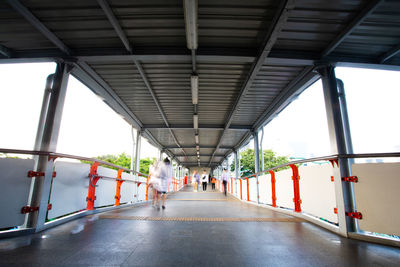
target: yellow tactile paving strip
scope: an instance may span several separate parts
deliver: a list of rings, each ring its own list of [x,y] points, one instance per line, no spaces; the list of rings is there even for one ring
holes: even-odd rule
[[[304,220],[297,218],[261,218],[263,217],[257,218],[220,218],[216,217],[212,218],[202,217],[159,217],[139,216],[135,216],[113,215],[100,215],[99,218],[102,219],[110,219],[129,220],[152,221],[178,221],[201,222],[305,222]]]

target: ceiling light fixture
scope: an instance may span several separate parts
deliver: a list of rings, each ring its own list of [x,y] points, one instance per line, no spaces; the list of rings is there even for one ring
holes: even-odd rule
[[[198,128],[198,115],[193,115],[193,125],[195,130],[199,129]]]
[[[195,140],[196,144],[199,144],[199,136],[197,133],[195,136]]]
[[[198,104],[198,84],[199,80],[197,75],[192,75],[191,78],[191,85],[192,99],[192,103],[194,104]]]
[[[198,12],[198,1],[196,0],[184,0],[183,3],[184,13],[185,23],[186,35],[187,47],[192,50],[197,49],[198,45],[198,16],[197,18]]]

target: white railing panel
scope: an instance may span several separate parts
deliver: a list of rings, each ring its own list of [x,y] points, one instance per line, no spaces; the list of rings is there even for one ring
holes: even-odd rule
[[[52,204],[52,209],[48,213],[48,218],[50,219],[62,216],[67,214],[86,209],[86,198],[88,193],[88,189],[90,166],[89,164],[76,163],[70,162],[56,161],[55,166],[56,176],[53,180],[50,199],[50,203]]]
[[[400,202],[400,163],[362,163],[362,164],[352,164],[352,174],[358,177],[358,182],[354,183],[357,211],[362,213],[363,218],[358,220],[361,230],[400,236],[400,214],[398,206]]]
[[[243,179],[242,182],[242,192],[243,200],[246,200],[247,202],[247,179]]]
[[[325,219],[331,222],[338,223],[338,219],[337,214],[333,213],[336,206],[335,188],[333,180],[331,182],[331,176],[333,176],[333,167],[329,164],[320,165],[304,166],[299,167],[300,182],[300,198],[302,202],[301,207],[303,212],[305,212],[317,217]]]
[[[251,177],[250,179],[249,177],[249,185],[250,201],[258,202],[257,201],[257,179],[255,177]]]
[[[0,180],[1,184],[0,189],[0,210],[2,214],[0,218],[0,228],[6,228],[23,225],[26,215],[21,213],[21,208],[28,204],[29,192],[32,179],[27,177],[28,171],[33,170],[34,164],[34,159],[29,159],[0,158]]]
[[[140,181],[141,183],[138,189],[138,195],[137,200],[140,201],[145,201],[146,195],[146,181],[147,181],[146,177],[141,177],[141,175],[138,179],[139,183]]]
[[[260,198],[260,202],[266,204],[272,204],[271,178],[270,174],[265,174],[261,176],[259,176],[259,186]]]
[[[95,207],[99,207],[111,205],[115,204],[116,186],[116,180],[113,180],[102,178],[97,182],[96,192],[95,195],[96,195],[96,199],[94,205]],[[116,170],[110,169],[105,167],[99,166],[97,170],[98,175],[107,177],[114,178],[116,179],[118,174]]]
[[[292,175],[292,170],[290,169],[286,169],[275,173],[276,181],[276,188],[277,206],[292,209],[294,209],[294,201],[293,203],[294,193]]]
[[[128,181],[133,181],[135,180],[135,176],[129,173],[123,172],[121,176],[122,179],[125,180],[129,180],[122,183],[121,188],[121,196],[120,203],[126,203],[133,202],[134,200],[134,195],[136,184],[137,183],[130,182]]]

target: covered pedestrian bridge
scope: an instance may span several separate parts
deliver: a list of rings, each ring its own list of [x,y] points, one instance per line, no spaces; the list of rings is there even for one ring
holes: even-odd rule
[[[400,70],[400,2],[393,0],[350,0],[330,1],[316,0],[198,1],[192,0],[160,1],[91,0],[57,1],[6,0],[0,2],[0,63],[57,62],[57,69],[47,78],[35,145],[31,151],[0,147],[0,152],[9,155],[30,155],[32,159],[0,158],[0,213],[0,264],[65,265],[227,265],[231,266],[256,265],[399,265],[400,216],[397,211],[400,163],[400,152],[359,154],[353,153],[344,89],[347,85],[335,77],[335,66],[347,66],[389,70]],[[138,131],[133,168],[128,169],[95,159],[65,154],[56,150],[68,81],[70,74],[82,82]],[[297,97],[318,79],[322,80],[326,114],[332,154],[264,169],[259,138],[260,131]],[[174,174],[170,181],[170,194],[166,211],[159,212],[151,207],[147,175],[139,172],[140,144],[141,136],[174,161]],[[234,158],[235,171],[228,183],[228,197],[223,197],[219,181],[218,191],[192,192],[184,177],[199,168],[210,170],[218,179],[231,154]],[[241,178],[238,150],[254,139],[255,174]],[[359,159],[383,159],[381,163],[360,163]],[[86,160],[90,163],[74,163],[64,159]],[[389,120],[395,121],[398,114],[389,114]],[[310,162],[327,163],[313,166]]]

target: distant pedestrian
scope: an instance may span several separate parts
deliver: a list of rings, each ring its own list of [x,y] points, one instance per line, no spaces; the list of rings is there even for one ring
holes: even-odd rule
[[[160,165],[160,192],[162,195],[162,209],[166,209],[165,204],[168,188],[170,178],[171,180],[172,174],[172,168],[170,160],[167,158],[165,158],[163,162]]]
[[[221,179],[223,183],[225,197],[227,194],[227,183],[230,177],[228,176],[230,176],[227,170],[227,168],[224,168],[224,170],[221,176]]]
[[[215,190],[215,185],[216,181],[215,177],[212,177],[212,190]]]
[[[200,180],[200,177],[197,171],[195,170],[193,173],[193,177],[192,177],[194,188],[194,192],[198,192]]]
[[[208,178],[208,174],[207,174],[206,170],[203,170],[203,172],[201,178],[203,189],[203,191],[206,191],[207,189]]]

